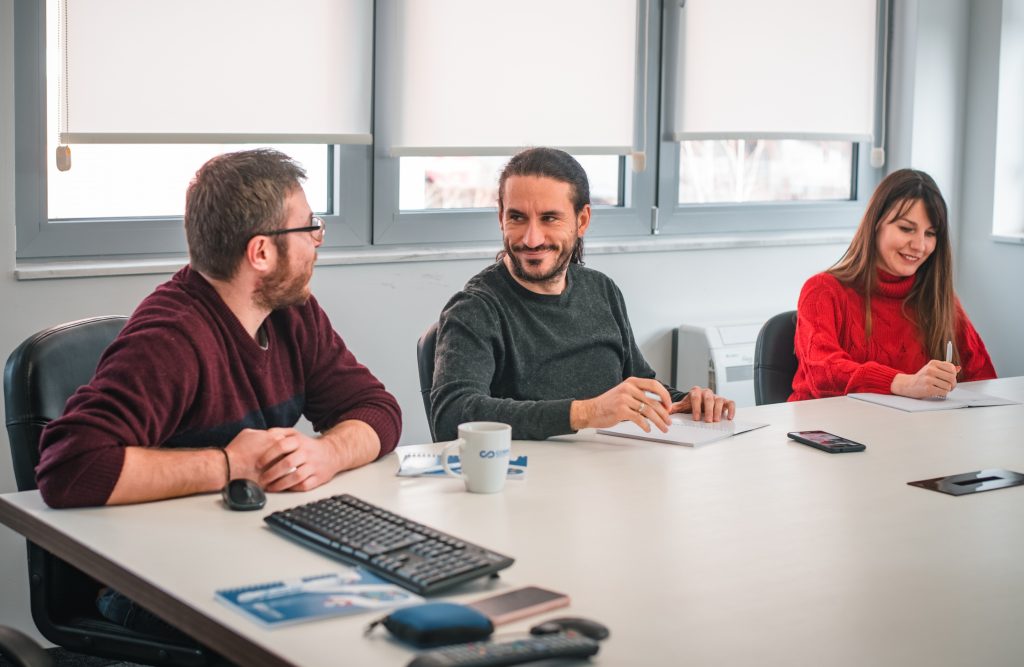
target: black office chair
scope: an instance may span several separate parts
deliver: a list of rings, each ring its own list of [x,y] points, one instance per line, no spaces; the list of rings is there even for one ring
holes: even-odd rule
[[[4,658],[16,667],[53,667],[54,663],[49,654],[32,639],[23,633],[7,626],[0,626],[0,658]]]
[[[436,439],[434,435],[431,414],[431,395],[434,367],[434,359],[438,326],[437,322],[431,324],[417,342],[417,357],[420,388],[432,440]]]
[[[792,392],[792,382],[798,366],[798,361],[794,353],[794,343],[797,312],[792,310],[771,317],[763,326],[756,339],[754,359],[754,388],[756,405],[786,402]]]
[[[105,316],[76,321],[46,329],[28,338],[8,358],[4,373],[4,394],[7,428],[18,491],[35,490],[35,468],[39,460],[39,440],[45,424],[63,413],[66,402],[78,387],[90,381],[102,353],[122,329],[128,318],[121,316]],[[165,639],[133,631],[104,619],[94,607],[100,583],[29,541],[28,550],[31,613],[36,626],[44,637],[55,644],[85,654],[161,666],[167,665],[202,666],[216,664],[217,656],[199,645],[174,643]]]

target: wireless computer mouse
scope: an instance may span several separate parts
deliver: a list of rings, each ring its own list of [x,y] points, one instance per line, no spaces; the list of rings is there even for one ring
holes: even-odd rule
[[[264,507],[266,500],[265,493],[258,483],[252,480],[244,479],[236,479],[229,482],[222,491],[222,497],[226,506],[233,510],[243,511],[256,510]]]
[[[530,633],[534,635],[542,635],[568,631],[573,631],[588,638],[598,641],[605,639],[610,635],[608,628],[598,622],[582,618],[564,617],[549,620],[531,628]]]

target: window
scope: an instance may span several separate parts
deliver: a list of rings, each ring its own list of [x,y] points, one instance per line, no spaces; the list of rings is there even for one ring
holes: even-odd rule
[[[476,157],[472,156],[434,156],[430,157],[405,157],[400,159],[399,209],[403,211],[434,209],[457,209],[492,208],[496,205],[498,180],[502,169],[508,160],[507,156]],[[622,160],[617,156],[576,156],[587,173],[591,188],[591,201],[593,206],[622,206],[623,194],[620,184]]]
[[[657,234],[731,233],[855,226],[879,173],[866,159],[881,111],[875,97],[882,70],[879,10],[887,0],[789,0],[781,5],[757,0],[607,0],[596,12],[593,0],[523,0],[507,5],[467,0],[310,0],[254,5],[246,0],[27,0],[14,3],[18,260],[184,254],[181,224],[185,188],[194,171],[213,154],[255,145],[271,145],[295,157],[310,173],[306,188],[312,206],[331,225],[327,249],[453,243],[498,244],[500,237],[495,212],[497,176],[510,155],[526,145],[563,147],[579,159],[590,176],[595,213],[588,236],[641,238]],[[61,140],[72,145],[72,169],[56,170],[54,152]],[[110,45],[97,61],[90,61],[89,44]],[[210,74],[209,88],[196,93],[192,79]],[[65,16],[71,49],[58,50]],[[274,113],[260,113],[266,101],[284,105]]]
[[[999,60],[999,83],[997,109],[997,135],[999,139],[996,149],[993,209],[993,235],[1008,240],[1024,242],[1024,91],[1020,84],[1024,77],[1024,0],[1005,0],[1002,7],[1002,21]]]
[[[217,153],[271,145],[297,159],[307,170],[306,192],[312,207],[332,224],[328,246],[364,245],[369,239],[369,194],[367,186],[370,166],[369,149],[344,144],[369,144],[373,1],[369,0],[304,0],[254,14],[245,0],[222,0],[217,3],[163,1],[140,4],[125,0],[34,0],[15,7],[17,72],[18,172],[40,175],[17,181],[18,258],[184,253],[185,248],[181,225],[186,187],[198,166]],[[54,155],[62,142],[71,144],[71,169],[60,171]],[[341,170],[364,174],[341,183],[334,176]],[[267,44],[290,43],[287,59]],[[335,81],[334,86],[310,85],[325,78]],[[181,48],[180,35],[189,34],[188,49]],[[322,63],[297,70],[294,62]],[[253,65],[240,71],[235,60]],[[266,85],[275,80],[289,85]]]
[[[855,226],[879,173],[866,164],[879,111],[875,97],[885,60],[877,57],[885,42],[879,8],[886,8],[882,0],[788,0],[783,5],[752,0],[688,0],[682,8],[676,2],[665,6],[662,120],[664,127],[659,162],[659,228],[662,233],[716,233],[844,227]]]
[[[687,204],[833,200],[848,200],[852,198],[853,144],[840,141],[725,139],[681,142],[679,177],[679,204]]]
[[[649,232],[648,213],[653,203],[653,175],[631,173],[623,157],[637,151],[638,139],[653,131],[655,123],[643,124],[643,58],[649,46],[645,39],[651,14],[642,0],[610,0],[595,12],[592,0],[525,0],[510,4],[481,3],[477,0],[397,0],[378,4],[378,27],[375,116],[374,242],[378,244],[441,243],[453,240],[495,242],[500,238],[494,210],[498,175],[509,156],[523,146],[542,145],[561,147],[580,159],[591,180],[593,204],[604,207],[590,229],[592,234],[633,234]],[[585,36],[587,45],[600,44],[601,48],[581,48],[577,36]]]
[[[72,169],[61,172],[53,159],[48,160],[47,216],[53,221],[125,218],[160,218],[181,217],[184,213],[185,191],[197,168],[210,158],[221,153],[258,147],[254,145],[133,145],[84,144],[73,148]],[[331,211],[329,183],[331,151],[326,146],[292,145],[278,145],[273,147],[295,158],[307,171],[308,179],[304,186],[311,207],[319,214]],[[46,154],[53,157],[57,144],[51,140]]]

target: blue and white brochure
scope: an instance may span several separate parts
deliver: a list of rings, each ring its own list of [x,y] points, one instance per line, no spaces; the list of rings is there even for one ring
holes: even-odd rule
[[[215,591],[216,599],[267,627],[276,627],[304,621],[393,608],[423,602],[423,598],[395,585],[385,581],[360,568],[347,568],[341,571]]]
[[[442,464],[441,457],[444,447],[449,443],[443,442],[418,445],[411,445],[399,446],[395,450],[399,463],[398,476],[416,476],[447,477],[446,473]],[[507,475],[507,479],[525,479],[527,470],[528,460],[527,454],[511,457]],[[461,463],[458,454],[448,454],[448,463],[453,472],[457,473],[461,472]]]

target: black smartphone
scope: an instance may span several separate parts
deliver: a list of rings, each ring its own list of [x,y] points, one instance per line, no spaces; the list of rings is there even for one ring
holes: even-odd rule
[[[570,598],[564,594],[536,587],[525,587],[496,595],[465,605],[482,613],[490,619],[495,626],[561,607],[568,606]]]
[[[789,432],[788,437],[796,441],[829,453],[839,453],[863,451],[867,448],[863,444],[820,430]]]

